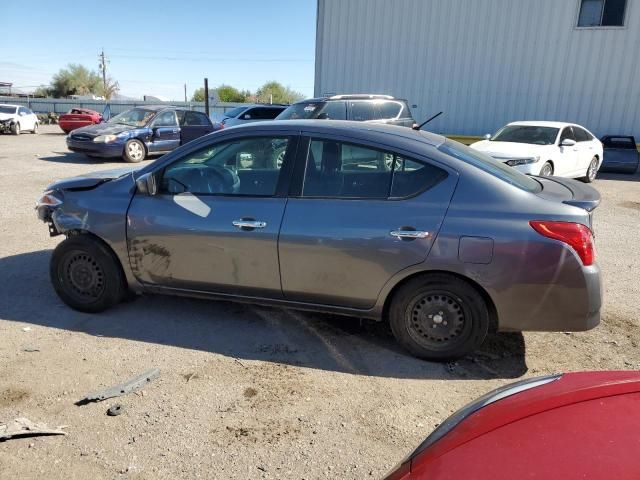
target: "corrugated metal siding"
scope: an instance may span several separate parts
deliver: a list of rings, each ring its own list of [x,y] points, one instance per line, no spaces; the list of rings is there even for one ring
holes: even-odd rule
[[[417,106],[413,114],[419,121],[441,110],[445,113],[429,126],[430,130],[449,134],[476,135],[491,132],[508,122],[519,120],[552,120],[576,122],[601,135],[608,133],[640,135],[640,0],[628,0],[625,27],[612,29],[575,29],[580,0],[318,0],[315,93],[383,93],[405,98]]]

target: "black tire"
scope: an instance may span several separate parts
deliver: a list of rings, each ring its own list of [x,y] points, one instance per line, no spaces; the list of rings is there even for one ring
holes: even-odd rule
[[[410,280],[395,293],[389,309],[389,319],[391,328],[396,340],[414,356],[430,361],[447,361],[459,358],[474,351],[483,343],[489,329],[489,315],[486,303],[481,294],[469,283],[452,275],[442,274],[428,274]]]
[[[539,176],[549,176],[553,175],[554,171],[553,165],[549,162],[546,162],[542,167]]]
[[[119,261],[108,247],[98,239],[87,235],[76,235],[67,238],[57,246],[53,253],[50,264],[50,275],[55,291],[62,300],[73,309],[91,313],[100,312],[107,309],[120,302],[126,293],[126,285]]]
[[[130,139],[125,145],[123,153],[123,158],[126,162],[131,163],[138,163],[145,159],[146,154],[146,150],[144,144],[140,140],[134,139]]]
[[[587,169],[585,176],[581,178],[582,181],[586,183],[590,183],[594,181],[596,177],[598,169],[598,161],[597,157],[594,156],[591,161]]]
[[[19,123],[15,123],[10,127],[11,129],[11,133],[14,135],[19,135],[21,131]]]

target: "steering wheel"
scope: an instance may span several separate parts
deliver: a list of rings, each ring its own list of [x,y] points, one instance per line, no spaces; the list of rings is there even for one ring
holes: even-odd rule
[[[234,193],[238,190],[240,182],[239,178],[235,172],[228,168],[220,166],[207,166],[202,168],[194,168],[190,169],[188,178],[186,183],[189,185],[189,190],[195,192],[215,194],[216,193]]]

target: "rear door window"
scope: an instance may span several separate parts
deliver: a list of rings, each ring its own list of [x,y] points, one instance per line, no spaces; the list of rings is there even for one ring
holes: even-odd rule
[[[329,101],[324,104],[317,118],[331,119],[338,120],[346,120],[346,102],[342,101]]]
[[[374,103],[365,101],[354,101],[350,102],[351,118],[349,119],[356,121],[369,121],[378,119],[375,110]]]
[[[357,199],[399,199],[414,196],[436,185],[447,177],[447,172],[428,163],[409,159],[395,153],[339,141],[311,139],[309,146],[302,195],[303,197]]]
[[[402,109],[402,105],[396,102],[385,101],[378,104],[379,116],[380,119],[392,119],[398,117]]]
[[[205,114],[198,112],[192,111],[188,111],[185,113],[184,124],[186,126],[208,126],[209,122]]]

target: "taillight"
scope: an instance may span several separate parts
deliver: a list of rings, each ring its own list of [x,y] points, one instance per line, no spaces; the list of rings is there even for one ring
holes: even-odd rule
[[[570,222],[548,221],[530,221],[530,225],[539,233],[545,237],[561,241],[567,244],[573,248],[581,259],[584,265],[588,266],[593,264],[595,260],[595,252],[592,232],[588,227],[582,224]]]

